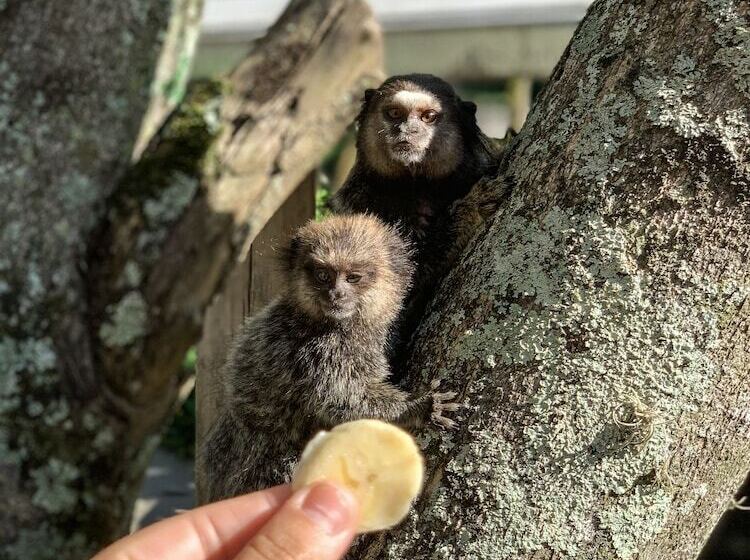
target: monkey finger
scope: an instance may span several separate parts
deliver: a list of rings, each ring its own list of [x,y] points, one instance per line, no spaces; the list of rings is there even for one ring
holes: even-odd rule
[[[460,403],[443,403],[445,404],[441,404],[441,410],[444,411],[450,412],[454,412],[460,409],[463,405]]]
[[[433,422],[440,426],[449,430],[453,429],[457,426],[456,422],[439,414],[433,413],[432,418]]]

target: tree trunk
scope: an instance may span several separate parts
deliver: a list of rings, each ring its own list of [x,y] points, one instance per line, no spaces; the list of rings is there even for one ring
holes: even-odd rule
[[[220,91],[209,84],[197,88],[189,103],[170,119],[121,182],[148,98],[148,84],[158,57],[158,33],[166,27],[168,2],[41,2],[0,1],[0,166],[0,225],[0,485],[2,558],[80,558],[126,531],[134,497],[162,425],[172,411],[181,380],[177,373],[187,348],[198,340],[203,312],[238,255],[301,180],[312,170],[353,119],[363,89],[378,79],[381,55],[379,30],[361,0],[295,0]]]
[[[104,204],[129,160],[140,118],[148,101],[148,84],[158,57],[158,33],[166,27],[169,4],[161,1],[71,0],[64,2],[10,0],[0,3],[0,243],[0,503],[0,542],[4,543],[3,558],[82,558],[89,552],[98,532],[111,538],[125,519],[128,506],[121,498],[124,477],[111,465],[128,459],[116,440],[122,429],[98,393],[99,377],[86,313],[85,260],[87,238],[104,213]]]
[[[503,163],[502,173],[514,181],[493,180],[486,190],[500,207],[442,286],[421,329],[410,364],[411,381],[424,385],[433,376],[443,379],[442,388],[458,390],[466,403],[456,432],[427,431],[422,435],[429,459],[426,489],[415,511],[399,529],[368,543],[367,558],[536,559],[693,559],[747,472],[750,453],[750,246],[750,3],[730,0],[639,1],[599,0],[593,4]]]

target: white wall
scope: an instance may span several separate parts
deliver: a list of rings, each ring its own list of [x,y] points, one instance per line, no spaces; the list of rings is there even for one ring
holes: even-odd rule
[[[369,0],[374,12],[386,31],[395,30],[406,30],[481,27],[504,25],[532,25],[575,22],[581,19],[592,0]],[[203,29],[206,35],[237,34],[257,35],[267,28],[276,18],[286,5],[285,0],[206,0]]]

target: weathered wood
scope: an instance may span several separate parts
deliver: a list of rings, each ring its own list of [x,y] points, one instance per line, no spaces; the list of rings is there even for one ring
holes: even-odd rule
[[[201,443],[204,436],[210,427],[217,413],[217,406],[222,397],[222,386],[216,375],[224,362],[230,341],[248,311],[250,264],[246,261],[241,261],[228,276],[225,282],[223,291],[215,297],[205,314],[202,335],[197,347],[196,380],[196,450]],[[200,501],[201,489],[197,487],[197,493]]]
[[[229,342],[244,318],[257,312],[277,295],[284,284],[278,259],[278,249],[284,245],[293,231],[315,215],[315,174],[311,173],[271,219],[254,240],[247,258],[236,265],[226,282],[222,293],[216,296],[207,310],[201,340],[198,346],[198,360],[196,374],[196,448],[212,424],[221,401],[222,382],[220,376],[220,370],[225,360]],[[202,491],[198,488],[199,502]]]
[[[144,381],[135,388],[119,382],[116,389],[127,415],[128,406],[168,411],[175,391],[173,374],[180,364],[180,355],[199,337],[204,311],[238,256],[243,259],[251,242],[273,213],[335,143],[356,114],[363,89],[379,79],[381,48],[379,31],[367,6],[360,0],[294,1],[224,85],[223,94],[213,98],[206,92],[190,111],[188,122],[175,118],[162,132],[165,142],[156,142],[141,163],[142,172],[150,174],[146,189],[137,172],[117,193],[109,219],[98,239],[98,252],[92,262],[94,317],[108,317],[107,309],[125,296],[115,281],[128,267],[140,270],[140,283],[128,289],[129,297],[143,303],[148,327],[135,352],[133,344],[100,347],[99,360],[113,370],[108,379],[128,379],[133,372],[142,372]],[[139,414],[132,418],[130,436],[137,443],[164,421],[161,414]],[[181,156],[174,143],[193,151],[189,156]],[[157,186],[154,173],[163,179]]]
[[[686,0],[678,4],[656,0],[598,0],[591,8],[505,160],[503,172],[513,179],[508,188],[498,179],[486,191],[500,208],[464,253],[463,258],[441,288],[421,328],[409,368],[411,381],[419,386],[435,375],[467,402],[455,433],[424,433],[429,463],[426,490],[416,510],[400,528],[371,544],[366,558],[535,559],[693,560],[747,471],[750,445],[750,85],[750,3],[730,0]]]
[[[316,172],[312,172],[302,183],[266,225],[253,242],[251,254],[248,315],[256,314],[276,296],[287,281],[279,260],[279,249],[283,247],[294,230],[316,216],[315,215]]]

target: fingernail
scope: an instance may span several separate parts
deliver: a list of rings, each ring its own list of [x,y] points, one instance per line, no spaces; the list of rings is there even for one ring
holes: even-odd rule
[[[318,482],[310,489],[301,506],[302,511],[317,525],[330,535],[335,535],[349,528],[352,523],[352,517],[355,513],[356,505],[352,496],[331,483],[325,482]]]

